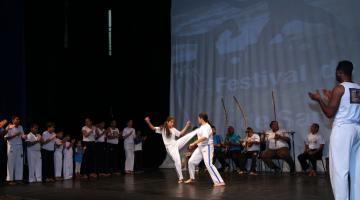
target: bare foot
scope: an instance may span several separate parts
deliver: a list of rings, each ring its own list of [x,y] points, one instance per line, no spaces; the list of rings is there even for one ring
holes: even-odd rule
[[[180,180],[178,180],[178,182],[179,184],[184,183],[184,180],[182,179]]]
[[[216,187],[220,187],[225,186],[225,183],[223,182],[219,183],[216,183],[212,186]]]
[[[195,182],[195,180],[191,179],[189,179],[185,181],[185,184],[191,184]]]

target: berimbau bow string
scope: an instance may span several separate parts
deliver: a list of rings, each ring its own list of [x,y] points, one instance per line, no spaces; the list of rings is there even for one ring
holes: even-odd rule
[[[274,89],[272,92],[272,98],[273,112],[274,120],[277,121],[276,108],[275,100]]]
[[[225,106],[224,100],[225,99],[221,98],[223,110],[224,110],[225,118],[225,126],[227,129],[228,125],[228,113]]]
[[[235,102],[238,108],[242,115],[244,123],[243,122],[244,126],[244,129],[245,131],[248,126],[248,123],[247,118],[243,109],[241,105],[235,96],[233,96]]]

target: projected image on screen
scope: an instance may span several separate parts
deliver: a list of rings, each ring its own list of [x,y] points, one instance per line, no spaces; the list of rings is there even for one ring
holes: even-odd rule
[[[360,41],[358,36],[360,32],[360,26],[357,20],[360,16],[357,11],[360,7],[360,2],[353,0],[344,1],[332,0],[315,0],[309,1],[297,0],[172,0],[172,66],[171,89],[171,114],[177,118],[177,123],[182,124],[189,118],[195,124],[197,114],[202,111],[208,112],[210,119],[217,126],[218,134],[225,135],[225,117],[221,101],[222,97],[229,114],[229,125],[234,126],[238,134],[244,136],[244,126],[242,116],[234,103],[233,96],[240,100],[248,119],[249,125],[257,131],[267,130],[270,121],[274,119],[272,100],[272,92],[274,93],[277,119],[282,128],[295,131],[295,145],[296,155],[303,151],[304,139],[308,132],[310,124],[315,122],[320,124],[320,132],[328,141],[330,133],[331,123],[308,98],[306,93],[315,89],[332,88],[335,84],[335,69],[338,61],[346,59],[353,61],[355,68],[359,64]],[[355,70],[354,79],[358,80],[360,74]],[[323,155],[327,156],[327,147]]]

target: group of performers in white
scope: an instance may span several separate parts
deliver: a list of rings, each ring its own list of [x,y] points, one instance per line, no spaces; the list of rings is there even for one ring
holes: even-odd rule
[[[29,182],[53,181],[53,179],[71,179],[73,175],[73,160],[75,160],[75,173],[81,173],[83,178],[102,176],[119,173],[119,167],[117,166],[119,137],[124,140],[124,148],[126,156],[125,173],[132,174],[134,165],[134,157],[136,134],[131,120],[127,123],[127,127],[120,132],[116,125],[116,121],[112,121],[109,128],[105,129],[105,123],[103,122],[95,126],[90,119],[85,119],[85,125],[82,129],[82,143],[77,142],[61,132],[55,133],[55,124],[49,123],[46,130],[41,136],[38,132],[38,125],[32,125],[30,133],[25,136],[19,117],[13,117],[11,124],[6,127],[7,121],[0,121],[0,130],[7,141],[8,147],[7,179],[10,183],[23,179],[23,139],[27,144],[27,156],[29,167]],[[295,164],[289,150],[291,143],[289,133],[279,128],[278,121],[271,121],[270,130],[259,135],[255,133],[251,127],[246,128],[246,136],[243,140],[236,134],[233,127],[229,127],[224,141],[216,133],[216,129],[210,124],[207,113],[199,113],[198,118],[199,127],[189,132],[190,122],[179,132],[174,126],[175,120],[172,116],[167,118],[163,125],[155,126],[151,123],[150,118],[146,116],[145,121],[152,130],[161,135],[168,154],[174,162],[179,183],[191,184],[195,182],[195,167],[203,161],[215,187],[226,186],[218,170],[214,165],[214,160],[218,160],[221,165],[220,172],[230,165],[224,160],[228,156],[233,160],[238,169],[238,174],[247,174],[246,164],[246,159],[252,159],[249,175],[257,175],[256,170],[257,159],[261,158],[267,166],[276,172],[283,170],[273,162],[274,158],[283,160],[288,164],[291,174],[295,173]],[[336,70],[336,80],[340,83],[331,91],[323,90],[324,98],[319,91],[309,93],[309,97],[318,103],[326,116],[335,118],[331,134],[329,155],[330,169],[330,177],[334,195],[336,200],[354,199],[360,199],[360,85],[352,82],[353,64],[349,61],[340,61]],[[311,176],[316,176],[316,161],[321,159],[325,142],[323,138],[318,132],[320,127],[315,123],[310,126],[305,142],[304,152],[297,157],[303,170]],[[179,150],[186,146],[191,153],[188,163],[189,179],[185,180],[182,171],[182,163]],[[266,149],[262,149],[262,144],[265,140],[267,145]],[[105,154],[114,159],[103,159]],[[83,155],[81,159],[78,155]],[[107,164],[105,160],[110,160]]]

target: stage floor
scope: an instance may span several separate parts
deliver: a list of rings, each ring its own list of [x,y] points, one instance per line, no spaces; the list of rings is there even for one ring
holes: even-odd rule
[[[178,184],[174,170],[170,169],[163,169],[154,172],[132,175],[122,175],[117,177],[103,178],[99,180],[85,181],[67,181],[50,184],[25,184],[13,186],[1,186],[0,191],[0,200],[17,199],[29,199],[53,200],[76,199],[81,200],[104,199],[140,199],[144,200],[169,199],[220,199],[224,200],[229,199],[253,200],[255,199],[278,200],[288,199],[295,200],[329,200],[333,199],[331,189],[330,182],[327,176],[321,175],[314,177],[310,177],[302,175],[291,176],[287,174],[260,174],[257,176],[241,176],[234,173],[229,173],[223,175],[227,185],[223,188],[213,188],[210,178],[207,174],[199,174],[197,182],[193,185]],[[187,172],[184,172],[185,177],[188,177]]]

